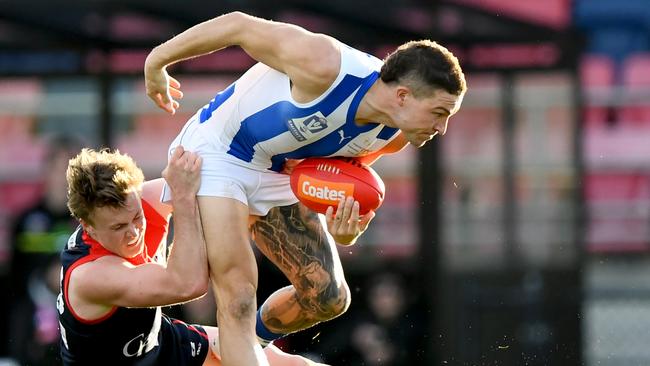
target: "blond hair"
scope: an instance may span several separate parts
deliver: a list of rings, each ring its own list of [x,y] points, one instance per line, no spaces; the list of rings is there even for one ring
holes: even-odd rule
[[[140,189],[144,181],[144,174],[129,155],[122,154],[117,150],[112,152],[106,149],[96,151],[92,149],[84,148],[78,155],[70,160],[67,168],[66,177],[68,185],[68,201],[67,205],[72,215],[76,218],[92,224],[91,216],[96,208],[107,206],[112,207],[124,207],[129,193]]]

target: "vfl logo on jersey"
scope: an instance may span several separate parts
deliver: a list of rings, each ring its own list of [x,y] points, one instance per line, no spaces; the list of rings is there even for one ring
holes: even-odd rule
[[[326,129],[328,125],[327,120],[321,115],[314,115],[303,118],[299,118],[291,119],[287,121],[287,125],[289,130],[296,140],[303,142],[315,134],[322,131]]]

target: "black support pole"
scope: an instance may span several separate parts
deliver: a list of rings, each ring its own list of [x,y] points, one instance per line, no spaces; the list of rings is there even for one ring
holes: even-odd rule
[[[514,142],[515,138],[516,119],[515,104],[515,88],[514,75],[510,72],[504,72],[502,75],[502,97],[501,101],[502,119],[502,130],[503,178],[504,197],[503,218],[503,238],[506,257],[505,269],[518,262],[516,259],[516,224],[517,210],[515,192],[516,167]]]
[[[113,148],[112,143],[111,123],[112,119],[113,111],[111,91],[113,77],[108,69],[110,67],[105,64],[103,69],[98,77],[99,85],[99,120],[100,124],[99,129],[99,139],[101,147],[106,147]],[[103,53],[105,61],[108,57],[108,52]]]
[[[419,226],[420,238],[419,248],[420,274],[424,284],[423,289],[428,327],[425,355],[426,365],[440,365],[440,358],[443,352],[441,341],[437,335],[441,329],[439,305],[440,294],[439,285],[440,264],[441,220],[442,184],[443,176],[439,152],[441,148],[440,144],[435,139],[419,150],[418,170],[419,178]]]

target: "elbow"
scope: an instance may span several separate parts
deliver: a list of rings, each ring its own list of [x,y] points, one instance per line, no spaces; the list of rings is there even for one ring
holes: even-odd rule
[[[252,17],[247,14],[240,11],[234,11],[224,15],[221,17],[223,21],[221,22],[231,26],[235,25],[240,27]],[[219,27],[223,27],[222,23]]]
[[[180,302],[185,302],[189,301],[194,300],[203,296],[207,293],[208,288],[206,280],[206,284],[200,284],[189,286],[185,286],[182,290],[178,292],[180,298],[179,299]],[[202,282],[204,281],[199,281]]]
[[[245,16],[246,18],[247,14],[243,12],[239,11],[232,11],[234,12],[227,13],[225,16],[233,18],[233,20],[242,20]]]
[[[239,11],[235,11],[226,14],[216,19],[215,26],[217,27],[218,31],[225,35],[224,39],[228,40],[228,45],[240,45],[244,40],[244,34],[252,28],[254,17],[248,14]]]
[[[176,281],[177,285],[173,287],[175,287],[175,293],[178,297],[178,302],[184,302],[193,300],[203,296],[207,293],[209,284],[208,276],[202,276],[200,277],[194,277],[190,279],[180,280]]]
[[[197,298],[200,297],[204,296],[208,292],[209,286],[209,280],[206,275],[202,280],[196,281],[197,285],[194,291],[194,293]]]
[[[191,285],[187,286],[187,301],[192,300],[203,296],[208,292],[209,281],[207,277],[203,277],[200,279],[192,281]]]

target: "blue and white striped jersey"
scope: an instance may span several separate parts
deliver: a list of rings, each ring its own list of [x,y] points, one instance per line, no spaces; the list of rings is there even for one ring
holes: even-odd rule
[[[227,154],[227,159],[257,170],[281,171],[286,159],[300,159],[308,157],[345,156],[361,156],[380,149],[397,136],[398,129],[392,128],[376,123],[371,123],[361,126],[357,125],[354,120],[360,101],[378,77],[382,61],[370,55],[341,44],[341,69],[336,79],[326,92],[310,103],[299,103],[292,99],[288,76],[261,63],[256,64],[231,85],[216,95],[188,124],[198,123],[199,134],[215,148]]]

